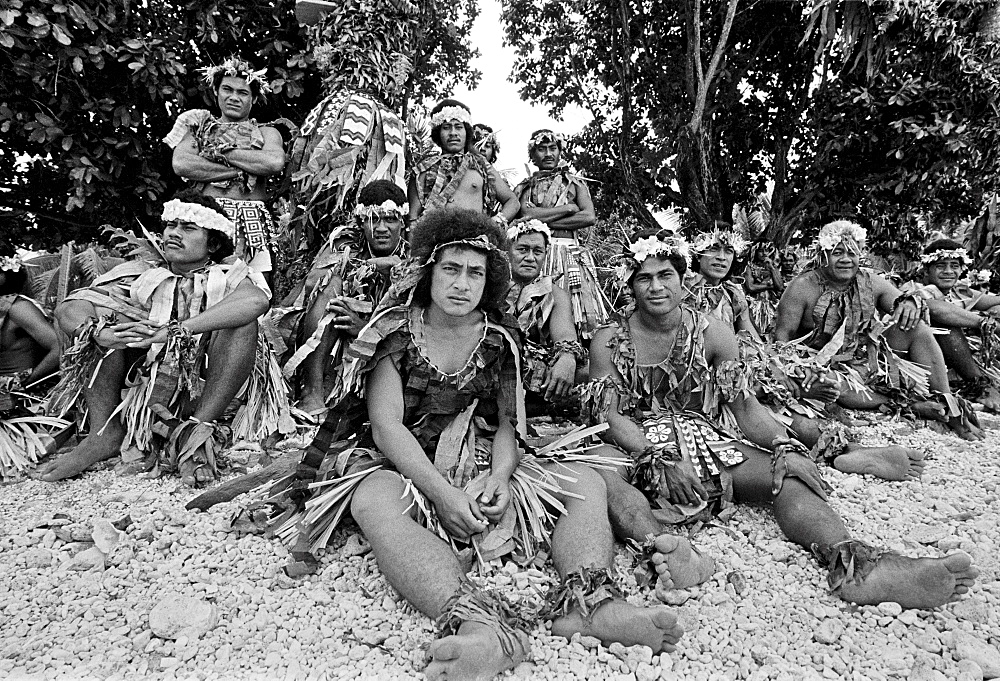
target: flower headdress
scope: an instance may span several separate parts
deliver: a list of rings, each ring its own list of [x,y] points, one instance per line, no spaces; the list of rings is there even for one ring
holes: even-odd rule
[[[431,127],[436,128],[444,124],[445,122],[454,120],[471,126],[471,115],[469,111],[462,107],[458,106],[447,106],[431,116]]]
[[[0,258],[0,271],[11,272],[19,272],[24,265],[23,261],[19,255],[16,254],[12,256]]]
[[[486,144],[492,144],[496,153],[499,154],[500,148],[497,138],[497,133],[494,131],[488,131],[479,127],[474,127],[474,148],[482,154]]]
[[[528,220],[522,220],[514,223],[509,226],[506,233],[508,239],[512,242],[522,235],[529,233],[539,233],[544,235],[547,243],[551,241],[552,235],[551,230],[547,224],[537,219],[530,219]]]
[[[408,213],[407,207],[397,204],[389,198],[380,205],[373,205],[357,204],[353,213],[355,217],[370,220],[386,217],[403,219]]]
[[[679,256],[685,259],[690,258],[690,249],[689,245],[682,236],[675,234],[655,235],[639,239],[628,245],[628,253],[624,253],[620,258],[615,270],[618,279],[621,284],[627,284],[633,270],[638,269],[647,258],[654,257],[662,257]]]
[[[697,236],[693,245],[692,250],[697,254],[703,253],[716,245],[729,246],[734,252],[736,257],[740,257],[750,244],[749,241],[735,231],[716,228],[709,232],[702,233]]]
[[[209,86],[213,86],[215,77],[221,72],[225,76],[240,77],[246,79],[247,84],[258,83],[261,94],[267,94],[271,92],[271,86],[265,78],[267,69],[254,70],[252,65],[233,54],[220,65],[211,66],[200,69],[204,76],[204,80]]]
[[[235,235],[236,229],[233,222],[212,208],[195,203],[184,202],[177,199],[172,199],[164,204],[161,220],[165,223],[177,220],[193,223],[205,229],[215,230],[224,234],[231,242],[235,243]]]
[[[542,144],[548,144],[555,143],[561,151],[565,145],[565,139],[562,135],[549,130],[543,130],[538,132],[530,138],[527,147],[529,154],[538,146]]]
[[[855,250],[859,253],[864,250],[867,237],[867,231],[856,223],[845,220],[839,220],[827,224],[822,227],[817,238],[816,245],[819,250],[826,251],[832,251],[842,242],[851,250]]]
[[[957,249],[941,249],[920,255],[920,262],[924,265],[929,265],[941,260],[954,258],[960,260],[964,267],[970,266],[973,262],[967,251],[962,247]]]

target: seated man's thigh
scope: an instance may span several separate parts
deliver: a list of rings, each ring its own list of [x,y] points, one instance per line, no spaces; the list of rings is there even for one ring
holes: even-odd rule
[[[406,483],[397,472],[388,470],[379,470],[370,474],[360,483],[351,500],[351,514],[363,529],[366,524],[376,521],[389,521],[405,517],[414,519],[417,508],[412,495],[408,492]]]

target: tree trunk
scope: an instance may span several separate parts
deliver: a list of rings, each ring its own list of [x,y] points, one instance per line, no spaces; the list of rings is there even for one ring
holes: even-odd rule
[[[994,0],[984,9],[979,21],[978,31],[983,39],[995,42],[1000,40],[1000,1]]]

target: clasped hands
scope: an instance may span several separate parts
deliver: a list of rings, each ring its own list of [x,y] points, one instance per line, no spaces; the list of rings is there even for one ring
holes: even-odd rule
[[[117,350],[129,348],[134,349],[145,349],[157,343],[165,343],[168,338],[168,328],[166,324],[161,325],[147,320],[138,320],[110,325],[101,330],[94,338],[97,344],[108,349]]]
[[[475,494],[453,487],[433,501],[438,518],[449,535],[464,541],[488,528],[489,524],[498,522],[509,506],[512,494],[509,479],[491,474],[484,479],[479,492]]]

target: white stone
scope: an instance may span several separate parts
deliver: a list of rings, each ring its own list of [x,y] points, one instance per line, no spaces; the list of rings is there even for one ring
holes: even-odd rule
[[[958,678],[964,681],[983,681],[984,677],[983,669],[974,661],[968,659],[964,659],[959,661],[957,666],[959,675]]]
[[[1000,652],[996,648],[985,643],[973,635],[963,631],[956,631],[954,635],[955,645],[955,657],[959,660],[968,660],[977,664],[981,669],[986,680],[1000,677]]]
[[[121,538],[121,533],[115,528],[111,522],[105,519],[98,519],[94,524],[92,532],[92,538],[97,548],[106,555],[108,555]]]
[[[877,605],[878,610],[883,614],[890,617],[895,617],[901,614],[903,610],[902,606],[898,603],[894,602],[884,602]]]
[[[824,644],[831,645],[835,643],[843,633],[845,628],[843,623],[839,620],[835,619],[824,619],[814,632],[813,637],[817,642]]]
[[[149,614],[149,626],[153,633],[161,638],[174,639],[183,635],[191,639],[196,639],[214,628],[218,623],[218,610],[215,604],[177,593],[172,593],[161,599]]]

